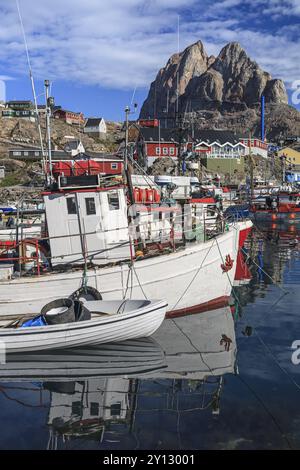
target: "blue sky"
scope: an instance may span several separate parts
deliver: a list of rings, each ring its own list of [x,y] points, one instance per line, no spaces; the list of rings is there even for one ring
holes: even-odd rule
[[[290,95],[296,80],[300,80],[300,0],[93,0],[19,0],[24,26],[26,32],[39,101],[43,102],[43,78],[49,78],[53,84],[52,93],[56,99],[56,103],[70,109],[83,111],[86,116],[103,116],[107,119],[122,120],[124,107],[134,99],[141,106],[150,85],[160,67],[164,66],[170,55],[177,51],[177,18],[180,17],[180,50],[201,38],[208,53],[216,55],[225,44],[232,41],[239,41],[249,55],[276,78],[284,79]],[[0,79],[5,79],[7,99],[32,99],[24,47],[15,0],[0,0],[1,25],[0,30]]]

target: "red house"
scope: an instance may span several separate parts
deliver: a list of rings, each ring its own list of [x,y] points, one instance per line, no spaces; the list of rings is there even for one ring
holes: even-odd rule
[[[137,142],[137,150],[138,158],[141,164],[146,167],[151,166],[156,159],[170,157],[177,160],[180,143],[179,145],[179,137],[176,129],[167,129],[154,126],[150,127],[141,127],[140,130]],[[181,149],[182,151],[186,150],[187,142],[187,137],[181,139]]]
[[[62,109],[58,109],[54,111],[54,118],[62,120],[68,124],[83,125],[84,125],[85,121],[83,113],[77,113],[70,111]]]

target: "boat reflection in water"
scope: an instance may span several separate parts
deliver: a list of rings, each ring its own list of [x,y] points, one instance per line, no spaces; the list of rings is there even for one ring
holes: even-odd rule
[[[191,410],[210,410],[214,414],[218,414],[224,374],[235,374],[236,346],[234,323],[231,308],[225,307],[208,312],[167,320],[152,338],[143,339],[88,348],[60,351],[52,354],[47,353],[21,355],[13,354],[8,357],[7,364],[0,366],[1,388],[7,387],[6,394],[12,393],[13,384],[7,382],[14,382],[25,389],[33,386],[22,382],[32,382],[36,387],[36,406],[40,403],[49,407],[47,421],[49,432],[49,440],[43,444],[49,448],[75,448],[79,440],[88,440],[90,448],[131,448],[139,433],[143,412],[149,412],[154,420],[154,414],[172,411],[177,414]],[[153,423],[146,432],[155,434]]]

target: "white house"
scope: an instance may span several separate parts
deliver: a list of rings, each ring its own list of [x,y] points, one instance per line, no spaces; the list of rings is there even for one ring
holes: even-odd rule
[[[194,149],[197,154],[212,158],[235,158],[240,159],[240,157],[247,154],[247,147],[246,143],[242,142],[238,138],[233,132],[226,130],[212,130],[205,129],[195,132],[194,141]]]
[[[84,129],[84,133],[91,134],[94,136],[103,137],[105,137],[107,132],[107,128],[106,123],[103,117],[99,117],[101,118],[88,118],[86,121]]]
[[[85,149],[81,141],[76,139],[68,141],[64,148],[65,152],[69,153],[73,157],[77,156],[78,155],[83,154],[85,153]]]
[[[250,139],[249,137],[241,137],[240,140],[243,144],[247,146],[247,149],[246,154],[249,155],[251,150],[252,155],[258,155],[264,158],[268,158],[268,143],[264,141],[257,137],[254,137]]]

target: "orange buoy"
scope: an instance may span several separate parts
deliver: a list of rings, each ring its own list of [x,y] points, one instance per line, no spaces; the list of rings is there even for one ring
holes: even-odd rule
[[[155,189],[153,190],[154,196],[154,202],[159,203],[161,199],[160,193]]]
[[[134,199],[136,203],[140,202],[140,192],[139,188],[134,188]]]
[[[151,203],[152,203],[154,198],[153,197],[153,190],[151,189],[146,189],[146,202]]]

